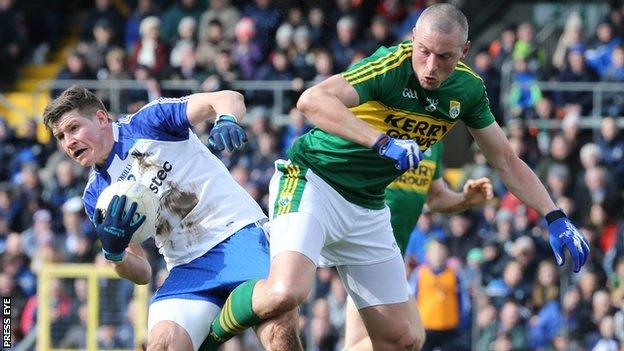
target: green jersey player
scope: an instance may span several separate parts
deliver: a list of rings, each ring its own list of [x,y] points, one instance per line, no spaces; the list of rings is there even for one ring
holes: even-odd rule
[[[390,48],[381,48],[342,74],[333,76],[305,91],[296,105],[316,127],[296,141],[289,153],[290,161],[276,161],[276,171],[270,186],[271,269],[268,278],[246,284],[234,290],[219,315],[211,325],[210,339],[218,343],[252,325],[294,309],[307,298],[313,284],[317,265],[336,267],[363,320],[375,350],[395,350],[418,349],[424,340],[424,331],[417,315],[409,306],[404,263],[392,233],[389,209],[385,206],[384,191],[391,182],[406,170],[417,167],[423,152],[436,143],[460,120],[466,125],[491,165],[497,170],[508,189],[529,206],[546,216],[549,226],[551,244],[558,263],[563,264],[563,246],[567,247],[572,255],[575,272],[586,260],[589,249],[585,239],[554,204],[544,187],[526,164],[517,157],[489,109],[483,81],[462,62],[470,47],[467,18],[451,4],[436,4],[423,11],[412,32],[412,40]]]

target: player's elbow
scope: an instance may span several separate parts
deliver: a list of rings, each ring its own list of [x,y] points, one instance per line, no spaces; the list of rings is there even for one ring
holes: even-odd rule
[[[309,118],[313,115],[318,105],[319,98],[321,97],[322,93],[317,87],[313,87],[304,91],[300,97],[297,102],[297,107],[303,114]]]

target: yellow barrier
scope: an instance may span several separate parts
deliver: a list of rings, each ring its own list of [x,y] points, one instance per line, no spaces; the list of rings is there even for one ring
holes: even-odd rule
[[[99,316],[99,280],[103,278],[110,279],[121,279],[112,267],[98,266],[91,264],[45,264],[38,276],[38,284],[37,293],[38,297],[37,324],[37,351],[71,351],[64,349],[51,349],[51,342],[51,287],[53,279],[62,278],[87,279],[88,292],[87,301],[88,320],[87,324],[86,349],[90,351],[97,351],[97,335]],[[134,285],[134,298],[136,305],[134,320],[135,349],[141,349],[141,344],[146,340],[149,285]]]

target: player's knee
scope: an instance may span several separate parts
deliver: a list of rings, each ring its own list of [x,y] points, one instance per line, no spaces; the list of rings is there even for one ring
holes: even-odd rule
[[[271,292],[270,296],[272,300],[274,313],[279,314],[285,313],[296,308],[301,303],[306,299],[309,292],[301,288],[287,282],[279,282],[271,286]]]

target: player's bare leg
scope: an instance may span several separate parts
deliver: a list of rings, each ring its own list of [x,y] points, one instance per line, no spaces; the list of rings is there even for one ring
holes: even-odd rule
[[[370,338],[367,333],[366,328],[355,305],[351,299],[348,299],[347,306],[347,315],[345,341],[345,348],[349,351],[373,351],[373,345]],[[425,340],[425,333],[415,299],[411,294],[408,301],[409,308],[411,313],[409,318],[413,321],[412,330],[415,336],[416,341],[411,350],[420,350]]]
[[[266,351],[297,351],[304,350],[298,337],[299,333],[298,322],[299,322],[297,308],[291,311],[269,320],[261,324],[256,330],[257,335]]]
[[[171,321],[160,321],[154,325],[148,336],[147,345],[147,351],[183,351],[194,350],[193,344],[189,335],[185,329],[176,323]]]
[[[347,299],[346,311],[345,334],[345,339],[344,348],[350,350],[354,350],[354,346],[359,344],[362,341],[366,339],[370,346],[367,350],[372,350],[372,345],[364,324],[358,310],[353,301],[349,296]]]
[[[273,258],[268,278],[257,283],[254,289],[253,296],[253,309],[257,316],[263,319],[269,319],[294,309],[306,299],[312,287],[316,270],[316,265],[306,256],[298,252],[291,251],[287,251],[279,254]]]
[[[374,350],[420,350],[424,342],[425,335],[419,315],[417,311],[412,297],[410,297],[411,301],[395,304],[373,306],[364,308],[359,311],[368,332]],[[355,345],[351,350],[359,350],[359,345]],[[366,347],[366,340],[361,347]]]

